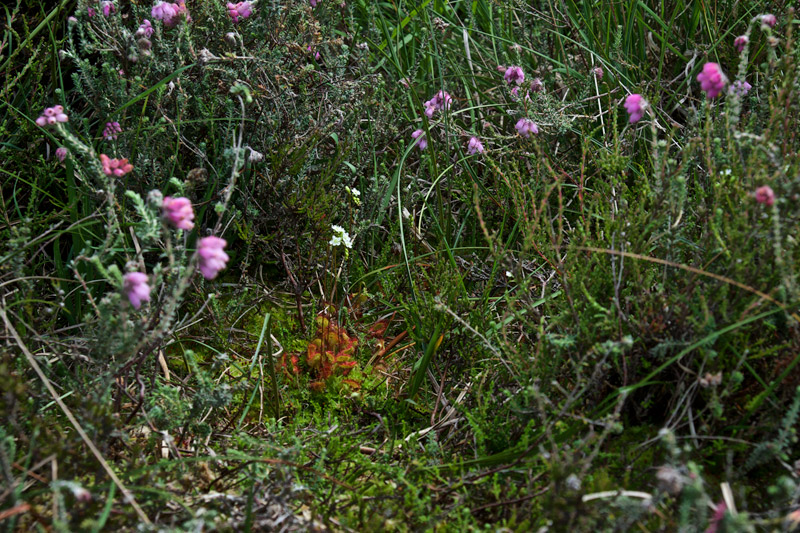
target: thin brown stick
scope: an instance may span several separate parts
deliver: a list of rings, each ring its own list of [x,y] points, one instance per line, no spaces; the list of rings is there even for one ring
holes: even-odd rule
[[[391,350],[403,339],[408,335],[408,331],[405,330],[401,332],[387,345],[383,349],[376,352],[370,360],[367,366],[371,365],[375,362],[379,360]]]
[[[13,516],[26,512],[30,509],[30,504],[24,502],[14,507],[0,512],[0,521],[2,521]]]
[[[482,505],[471,510],[473,514],[479,511],[490,508],[500,506],[511,505],[523,502],[537,497],[545,493],[549,490],[549,486],[540,490],[535,493],[519,498],[511,500],[497,501]]]

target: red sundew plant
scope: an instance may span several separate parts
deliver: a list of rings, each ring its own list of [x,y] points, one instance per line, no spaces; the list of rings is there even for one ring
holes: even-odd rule
[[[330,379],[336,377],[343,377],[342,382],[352,389],[357,391],[361,386],[360,380],[346,377],[359,365],[354,358],[356,349],[358,345],[358,339],[350,335],[334,319],[324,315],[319,315],[315,321],[317,326],[316,335],[308,344],[304,354],[284,354],[281,364],[285,375],[289,377],[300,376],[305,371],[312,381],[308,384],[311,389],[320,392],[326,389]]]

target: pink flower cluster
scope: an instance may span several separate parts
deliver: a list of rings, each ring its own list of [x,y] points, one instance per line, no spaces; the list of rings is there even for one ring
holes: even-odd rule
[[[707,94],[708,98],[715,98],[721,94],[729,82],[718,63],[708,62],[705,63],[701,72],[697,76],[697,81],[700,82],[701,88]],[[643,116],[648,103],[640,94],[631,94],[626,99],[624,105],[630,116],[629,120],[631,124],[638,122]],[[728,92],[739,97],[746,95],[753,87],[746,81],[736,81],[728,88]],[[748,42],[747,36],[741,36],[735,40],[734,45],[741,51]]]
[[[312,8],[314,8],[318,5],[318,1],[320,0],[310,0],[310,4]]]
[[[441,90],[435,94],[434,97],[424,103],[425,109],[425,115],[432,118],[436,111],[441,111],[449,108],[449,107],[452,102],[452,97],[446,92]]]
[[[741,98],[747,95],[752,88],[751,84],[746,81],[740,80],[736,80],[729,88],[729,93],[737,96]]]
[[[422,129],[416,129],[412,134],[412,138],[416,140],[417,145],[421,151],[427,149],[428,143],[426,137]]]
[[[314,53],[314,58],[317,62],[321,60],[321,55],[319,51],[315,51],[313,47],[310,45],[307,46],[307,51],[310,53]]]
[[[127,297],[132,306],[137,310],[141,307],[142,302],[150,301],[150,288],[148,284],[148,276],[140,272],[128,272],[123,277],[123,292]]]
[[[511,66],[506,68],[504,72],[504,80],[510,84],[515,83],[520,86],[525,80],[525,75],[521,67],[517,66]]]
[[[775,202],[775,194],[771,187],[764,185],[765,186],[758,187],[755,192],[755,198],[757,202],[767,206],[772,206]]]
[[[104,139],[108,141],[112,140],[116,140],[118,138],[118,134],[122,132],[122,128],[118,122],[107,122],[104,129],[103,134]]]
[[[707,96],[712,99],[718,96],[723,90],[728,81],[726,77],[717,63],[707,62],[704,66],[702,72],[697,76],[697,80],[701,85],[701,89],[706,92]]]
[[[68,149],[64,147],[59,147],[55,152],[56,157],[58,158],[60,162],[64,162],[68,154]]]
[[[749,37],[746,35],[742,35],[735,38],[734,42],[734,46],[740,54],[744,50],[745,46],[749,43]]]
[[[194,225],[193,221],[195,217],[193,211],[191,202],[188,198],[182,197],[175,198],[168,196],[163,199],[162,210],[164,218],[170,222],[174,227],[188,231],[193,229]]]
[[[769,28],[774,28],[777,23],[777,19],[775,15],[773,14],[763,14],[765,15],[761,15],[761,20],[762,24],[771,27]]]
[[[150,38],[154,31],[153,27],[151,23],[148,19],[143,19],[142,23],[137,30],[136,35],[138,37]]]
[[[209,236],[199,240],[197,249],[198,261],[198,266],[203,276],[207,279],[212,280],[217,276],[218,272],[224,269],[230,257],[223,251],[227,244],[224,239],[214,236]]]
[[[128,159],[122,158],[124,159],[110,158],[104,154],[99,155],[104,175],[121,177],[133,170],[133,165],[128,162]]]
[[[501,66],[497,66],[497,71],[503,73],[505,81],[510,84],[517,84],[511,89],[512,99],[520,98],[520,86],[524,83],[525,75],[521,67],[517,66]],[[449,109],[453,99],[447,92],[440,90],[429,100],[424,102],[425,114],[428,118],[432,118],[437,111]],[[526,138],[539,133],[539,127],[534,121],[528,118],[521,118],[515,123],[515,128],[519,135]],[[471,136],[466,147],[468,155],[482,154],[486,151],[480,139],[476,136]],[[417,129],[411,135],[413,140],[412,146],[416,145],[421,151],[427,149],[428,142],[424,129]],[[541,79],[537,78],[531,82],[530,90],[525,93],[524,100],[530,100],[530,92],[541,92],[544,88]],[[602,78],[603,74],[602,69],[598,68],[592,71],[595,76]],[[400,82],[408,88],[408,81],[404,79]]]
[[[227,244],[225,240],[215,236],[209,236],[199,240],[197,249],[198,267],[205,278],[210,280],[215,278],[220,270],[224,269],[230,257],[223,251]],[[189,231],[194,228],[194,214],[191,202],[188,198],[167,196],[163,199],[162,208],[163,217],[175,228]]]
[[[520,118],[517,122],[515,126],[516,131],[523,137],[528,138],[531,133],[538,134],[539,130],[537,124],[530,119],[526,118]]]
[[[632,124],[638,122],[643,116],[646,108],[648,104],[641,94],[631,94],[626,99],[624,105],[629,115],[629,122]]]
[[[108,17],[116,11],[115,7],[111,1],[103,1],[100,5],[102,13],[103,13],[104,17]]]
[[[230,257],[223,251],[227,244],[225,240],[214,236],[210,236],[199,240],[197,250],[198,266],[203,276],[212,281],[225,266]],[[140,272],[128,272],[123,277],[123,293],[135,310],[139,310],[143,302],[149,302],[151,289],[148,284],[149,280],[147,274]]]
[[[68,117],[64,112],[64,108],[60,104],[46,109],[35,121],[38,126],[43,127],[50,125],[54,125],[57,123],[64,123],[68,121]]]
[[[477,153],[484,153],[485,150],[484,147],[478,138],[474,136],[472,136],[469,141],[467,146],[467,150],[468,154],[473,155]]]
[[[181,16],[184,16],[187,21],[191,21],[191,18],[186,8],[184,0],[178,0],[178,3],[171,3],[160,1],[151,9],[151,15],[154,19],[162,21],[166,26],[174,26],[179,20]]]
[[[239,19],[240,18],[244,19],[249,17],[252,13],[252,6],[251,2],[247,1],[243,1],[233,4],[235,3],[228,2],[227,5],[228,12],[234,23],[238,23]]]

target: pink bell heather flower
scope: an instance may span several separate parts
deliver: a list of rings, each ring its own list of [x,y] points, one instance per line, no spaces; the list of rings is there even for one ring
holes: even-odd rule
[[[496,68],[497,71],[501,73],[505,73],[506,72],[508,67],[502,65],[498,65]]]
[[[440,90],[429,100],[424,103],[426,117],[427,115],[430,119],[434,114],[437,111],[448,109],[453,100],[450,94],[444,91]]]
[[[232,18],[234,23],[238,23],[239,19],[240,18],[244,19],[249,17],[252,13],[252,7],[251,2],[247,1],[235,3],[228,2],[227,7],[230,17]]]
[[[707,96],[710,98],[715,98],[721,93],[728,81],[726,77],[717,63],[707,62],[704,66],[702,72],[698,74],[697,79],[701,84],[701,89],[706,92]]]
[[[50,125],[54,125],[57,123],[64,123],[68,121],[68,117],[64,112],[64,108],[60,104],[46,109],[45,109],[41,115],[35,121],[38,126],[43,127]]]
[[[87,7],[88,18],[89,17],[94,17],[96,14],[96,10],[91,7]]]
[[[417,140],[417,144],[420,150],[424,150],[427,148],[428,144],[426,137],[422,129],[416,129],[412,134],[413,139]]]
[[[199,268],[202,274],[206,279],[211,280],[217,276],[218,272],[224,269],[230,257],[223,251],[227,244],[224,239],[214,236],[209,236],[199,240],[197,251]]]
[[[103,134],[104,139],[108,141],[112,140],[116,140],[118,138],[118,134],[122,132],[122,128],[118,122],[107,122],[104,129]]]
[[[425,108],[424,113],[428,118],[432,118],[436,111],[437,110],[435,106],[431,100],[424,102],[424,106]]]
[[[310,0],[310,4],[312,8],[315,8],[317,6],[318,2],[318,0]]]
[[[772,28],[777,24],[777,19],[775,15],[773,14],[763,14],[765,15],[761,15],[761,23]]]
[[[439,110],[449,109],[449,107],[452,102],[452,98],[449,93],[441,90],[436,93],[433,99],[436,105]]]
[[[55,152],[56,157],[58,158],[60,162],[64,162],[68,154],[68,149],[64,147],[59,147]]]
[[[765,205],[769,207],[775,204],[775,194],[771,187],[765,185],[756,189],[755,194],[755,198],[757,202]]]
[[[116,11],[115,7],[111,1],[103,1],[100,5],[104,17],[108,17]]]
[[[136,35],[138,37],[150,38],[154,32],[151,22],[147,19],[143,19],[142,23],[137,30]]]
[[[742,35],[737,37],[734,41],[734,46],[740,54],[744,50],[745,46],[749,43],[749,37],[746,35]]]
[[[150,301],[150,288],[148,284],[148,276],[140,272],[128,272],[123,277],[123,292],[127,297],[131,305],[137,310],[141,307],[141,302]]]
[[[626,99],[624,105],[630,116],[629,121],[632,124],[637,122],[641,119],[648,104],[641,94],[631,94]]]
[[[161,1],[152,7],[151,12],[151,16],[157,20],[161,20],[168,25],[172,25],[177,15],[177,5],[175,4]]]
[[[315,49],[310,45],[307,46],[307,51],[310,53],[314,53],[314,58],[317,62],[321,59],[321,55],[319,51],[315,51]]]
[[[177,3],[159,2],[152,8],[151,15],[154,19],[162,21],[166,26],[173,26],[178,22],[181,15],[185,16],[187,21],[191,20],[187,9],[183,0],[179,0]]]
[[[520,135],[527,138],[529,137],[531,133],[538,134],[539,132],[538,126],[530,119],[526,118],[521,118],[516,122],[515,128]]]
[[[477,153],[484,153],[485,150],[484,147],[478,138],[472,135],[468,143],[467,150],[468,154],[473,155]]]
[[[521,67],[517,66],[510,66],[505,70],[504,77],[505,81],[510,84],[515,82],[518,85],[523,84],[525,77],[525,75]]]
[[[595,67],[592,71],[593,74],[598,81],[602,80],[604,75],[604,70],[600,67]]]
[[[128,162],[128,159],[113,159],[104,154],[100,154],[100,159],[103,169],[105,175],[121,177],[133,170],[133,165]]]
[[[541,79],[537,77],[531,83],[530,91],[535,92],[540,92],[544,90],[544,86],[542,81]]]
[[[191,201],[187,198],[183,197],[179,197],[175,198],[168,196],[163,198],[162,207],[163,215],[174,227],[188,231],[193,229],[194,225],[193,221],[195,216],[193,212]]]
[[[746,81],[740,80],[736,80],[729,88],[729,93],[737,96],[741,98],[747,95],[752,88],[752,86]]]

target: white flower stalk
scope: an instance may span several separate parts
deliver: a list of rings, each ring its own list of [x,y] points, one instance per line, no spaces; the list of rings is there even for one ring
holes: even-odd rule
[[[346,191],[350,194],[351,198],[356,206],[360,206],[361,205],[361,201],[360,196],[361,194],[359,190],[355,188],[345,187]]]
[[[352,249],[352,240],[347,231],[346,231],[340,226],[336,225],[332,225],[333,236],[329,242],[329,245],[336,247],[342,245],[347,249]]]

